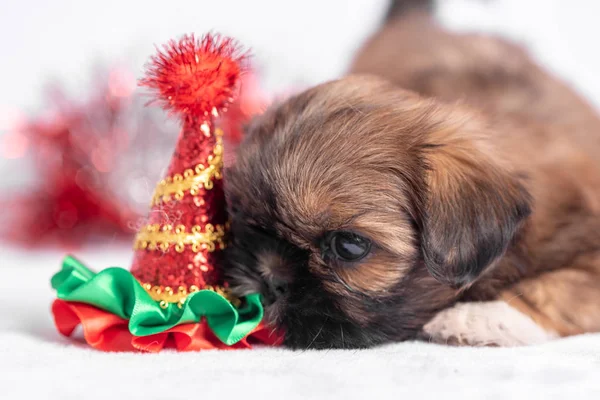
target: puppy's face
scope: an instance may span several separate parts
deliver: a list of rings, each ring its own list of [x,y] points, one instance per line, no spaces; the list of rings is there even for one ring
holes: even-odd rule
[[[267,111],[250,124],[245,142],[240,146],[235,165],[226,172],[226,192],[232,218],[232,242],[227,251],[226,277],[238,295],[260,292],[263,296],[267,321],[285,332],[285,344],[297,348],[364,347],[376,344],[413,338],[435,313],[453,303],[461,289],[473,281],[505,251],[519,223],[529,212],[527,194],[513,174],[494,154],[487,139],[487,127],[460,110],[433,103],[374,78],[350,77],[311,89]]]

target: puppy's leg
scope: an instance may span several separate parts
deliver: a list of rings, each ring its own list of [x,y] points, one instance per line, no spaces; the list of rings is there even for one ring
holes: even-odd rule
[[[439,313],[423,327],[424,338],[437,343],[457,345],[482,346],[518,346],[545,342],[557,336],[554,332],[544,329],[528,316],[511,306],[506,301],[500,301],[459,303],[454,306]]]
[[[503,293],[500,297],[513,307],[532,318],[537,324],[562,336],[567,336],[584,333],[600,331],[600,258],[571,268],[547,272],[535,278],[522,281]]]
[[[536,277],[524,280],[501,293],[499,301],[485,302],[460,303],[436,315],[423,329],[425,337],[433,341],[451,344],[512,346],[539,343],[555,337],[567,336],[590,332],[600,332],[600,257],[583,257],[574,267],[546,272]]]

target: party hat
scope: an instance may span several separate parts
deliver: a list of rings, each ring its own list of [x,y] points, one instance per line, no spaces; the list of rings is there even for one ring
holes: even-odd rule
[[[138,232],[134,243],[135,255],[130,272],[120,268],[109,268],[96,274],[72,257],[66,257],[62,270],[51,279],[58,298],[53,305],[53,312],[58,330],[69,337],[77,325],[82,324],[86,341],[100,350],[134,350],[157,351],[165,347],[174,347],[179,350],[196,350],[210,348],[249,347],[248,335],[260,341],[273,344],[280,340],[260,324],[263,312],[258,293],[239,300],[230,295],[221,276],[221,255],[226,243],[227,219],[222,182],[223,153],[222,132],[215,125],[216,119],[234,99],[240,77],[244,70],[245,57],[233,39],[207,35],[199,40],[190,35],[169,43],[151,59],[146,76],[140,83],[156,92],[156,101],[181,120],[182,130],[165,177],[156,187],[147,221]]]

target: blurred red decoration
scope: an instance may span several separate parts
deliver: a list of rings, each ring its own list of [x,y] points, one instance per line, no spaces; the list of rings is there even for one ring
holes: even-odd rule
[[[48,110],[45,115],[29,121],[20,122],[5,138],[10,159],[26,156],[32,165],[35,177],[34,182],[21,193],[3,201],[2,210],[8,222],[3,224],[3,235],[24,245],[36,246],[48,242],[54,242],[71,247],[82,243],[94,235],[128,235],[134,231],[131,225],[140,216],[133,202],[125,201],[118,193],[120,188],[114,184],[115,178],[125,185],[130,183],[120,167],[126,156],[134,138],[130,129],[132,120],[136,119],[136,130],[143,129],[149,138],[158,135],[161,129],[160,116],[138,115],[144,109],[135,110],[132,92],[135,87],[135,79],[124,71],[114,70],[94,90],[92,98],[82,103],[71,101],[59,87],[51,87],[47,104]]]
[[[134,92],[136,84],[134,75],[127,70],[113,69],[106,75],[95,79],[91,97],[80,103],[67,97],[63,90],[55,86],[48,92],[47,111],[44,115],[28,121],[17,111],[10,116],[13,128],[2,137],[2,156],[8,159],[22,159],[31,163],[35,179],[21,192],[0,200],[0,212],[2,219],[2,237],[23,245],[36,247],[44,244],[59,245],[69,248],[77,247],[98,237],[118,237],[130,239],[144,222],[144,217],[155,185],[167,167],[178,133],[178,128],[168,119],[166,114],[155,107],[143,107],[146,99]],[[252,75],[246,75],[239,100],[230,105],[230,110],[220,122],[227,134],[226,143],[237,144],[241,138],[241,126],[250,116],[263,110],[264,105]],[[231,155],[231,145],[226,152]],[[247,91],[245,82],[250,82]]]
[[[219,125],[226,134],[225,141],[231,145],[225,147],[226,151],[235,149],[236,145],[243,139],[243,125],[254,116],[263,113],[268,106],[268,102],[265,95],[261,92],[258,80],[255,74],[249,73],[242,76],[241,91],[239,98],[229,106],[223,118],[219,121]]]

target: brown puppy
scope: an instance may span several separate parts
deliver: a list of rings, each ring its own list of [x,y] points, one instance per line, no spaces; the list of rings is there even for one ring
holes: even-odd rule
[[[522,50],[493,37],[454,35],[437,26],[427,12],[430,1],[396,1],[386,26],[365,45],[356,58],[351,72],[373,75],[354,75],[313,88],[273,107],[249,125],[247,139],[239,149],[236,164],[226,172],[228,200],[232,217],[232,242],[228,254],[228,280],[239,295],[258,291],[264,296],[268,321],[286,331],[286,345],[303,348],[359,347],[420,337],[451,343],[506,345],[535,343],[555,336],[600,331],[600,121],[589,105],[534,64]]]

